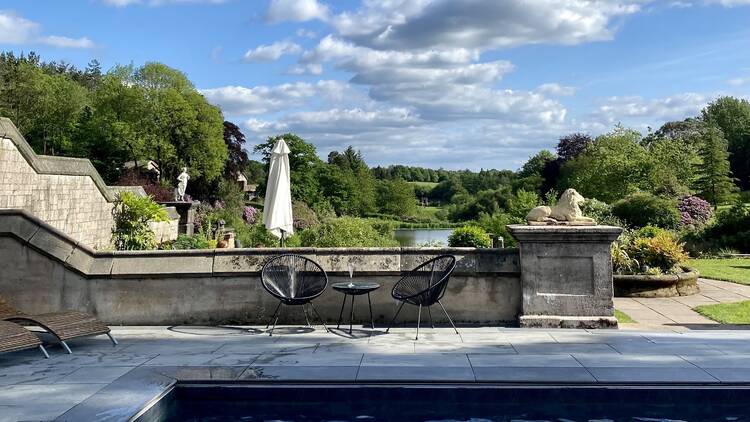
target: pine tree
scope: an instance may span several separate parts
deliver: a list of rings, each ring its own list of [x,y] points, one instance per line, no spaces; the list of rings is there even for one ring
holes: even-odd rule
[[[731,199],[732,193],[738,190],[730,169],[728,147],[727,142],[724,138],[721,131],[715,127],[710,126],[704,132],[702,145],[699,152],[702,161],[697,170],[698,177],[695,183],[695,187],[701,197],[713,204],[715,209],[718,203]]]

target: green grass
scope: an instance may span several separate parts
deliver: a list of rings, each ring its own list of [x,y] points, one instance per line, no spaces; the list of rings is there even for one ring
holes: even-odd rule
[[[750,301],[742,301],[744,302],[730,303],[726,303],[710,305],[702,305],[694,308],[695,311],[708,318],[723,324],[750,324]]]
[[[431,189],[438,185],[438,183],[436,182],[424,182],[414,181],[410,182],[407,182],[416,186],[422,187],[427,189]]]
[[[628,315],[621,311],[616,309],[615,312],[615,316],[619,323],[636,323],[636,321],[634,320]]]
[[[697,269],[702,277],[719,280],[734,282],[736,283],[750,285],[750,259],[734,258],[729,259],[696,259],[688,261],[688,266],[692,267]]]

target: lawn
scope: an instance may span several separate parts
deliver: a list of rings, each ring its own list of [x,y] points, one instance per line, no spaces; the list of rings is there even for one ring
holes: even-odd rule
[[[417,186],[428,189],[432,189],[439,184],[436,182],[423,182],[413,181],[411,182],[407,182],[416,186]]]
[[[750,285],[750,259],[734,258],[730,259],[700,259],[690,260],[688,263],[689,266],[697,269],[702,277],[712,279],[728,281],[743,284]]]
[[[615,312],[615,316],[619,323],[636,323],[636,321],[634,320],[628,315],[621,311],[616,309]]]
[[[750,301],[742,301],[744,302],[717,304],[713,305],[702,305],[694,308],[695,311],[708,318],[724,324],[750,324]]]

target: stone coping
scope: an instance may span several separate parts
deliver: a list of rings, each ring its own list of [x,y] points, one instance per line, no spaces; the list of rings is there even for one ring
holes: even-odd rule
[[[518,249],[434,248],[276,248],[142,251],[96,251],[70,237],[22,209],[0,209],[0,236],[9,236],[17,239],[24,245],[32,248],[62,263],[68,268],[86,277],[141,278],[145,276],[234,276],[258,273],[267,258],[281,254],[297,254],[314,258],[328,273],[347,273],[350,262],[358,274],[398,275],[415,267],[429,258],[443,254],[457,255],[458,261],[455,275],[484,273],[518,275],[521,270]]]
[[[610,242],[616,239],[623,231],[622,227],[599,225],[587,226],[545,225],[533,225],[516,224],[507,226],[511,235],[519,241],[532,242],[578,243],[606,242]]]
[[[700,277],[699,271],[688,267],[683,267],[684,272],[676,274],[649,275],[645,274],[613,274],[613,280],[624,283],[649,283],[657,285],[664,284],[666,285],[671,284],[684,280],[696,279]]]
[[[116,192],[111,189],[104,181],[89,159],[52,156],[37,155],[10,119],[4,117],[0,117],[0,137],[7,139],[14,143],[21,154],[33,169],[39,174],[65,175],[72,176],[87,176],[91,178],[97,188],[108,202],[113,202],[116,198]]]

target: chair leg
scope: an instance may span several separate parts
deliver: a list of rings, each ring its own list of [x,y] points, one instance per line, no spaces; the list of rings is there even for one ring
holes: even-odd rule
[[[72,352],[71,350],[65,341],[61,341],[61,344],[65,350],[68,354],[72,354]]]
[[[385,332],[388,333],[391,327],[395,322],[396,319],[405,303],[406,302],[401,302],[401,303],[393,317]]]
[[[353,294],[351,299],[350,314],[350,324],[349,333],[351,336],[352,332],[352,327],[354,315],[354,296]]]
[[[305,309],[305,305],[303,303],[302,308],[302,310],[305,318],[306,324],[307,327],[311,327],[310,321],[309,321],[307,313]]]
[[[312,309],[315,314],[319,319],[321,322],[326,332],[330,332],[330,331],[327,327],[324,320],[323,319],[320,315],[312,302],[309,302]]]
[[[50,357],[48,353],[44,347],[44,346],[40,344],[38,347],[41,351],[45,357],[45,358],[49,359]]]
[[[117,346],[118,344],[117,340],[110,334],[112,333],[107,333],[107,335],[113,344],[113,346]]]
[[[422,306],[420,303],[418,311],[418,317],[416,331],[415,341],[418,340],[419,331],[421,319],[421,312]]]
[[[275,315],[275,318],[273,322],[273,325],[270,331],[269,332],[269,336],[272,336],[275,329],[275,327],[279,318],[281,310],[280,307],[279,307]],[[279,306],[281,305],[281,301],[279,305]]]
[[[456,334],[460,335],[460,334],[451,318],[440,301],[438,300],[437,302],[440,306],[448,319],[450,323],[453,327],[456,333]]]
[[[431,313],[431,306],[427,306],[428,313],[431,326],[432,330],[433,329],[435,328]]]
[[[276,315],[279,311],[282,302],[280,301],[277,306],[268,323],[265,328],[268,329],[272,322],[273,322]]]

